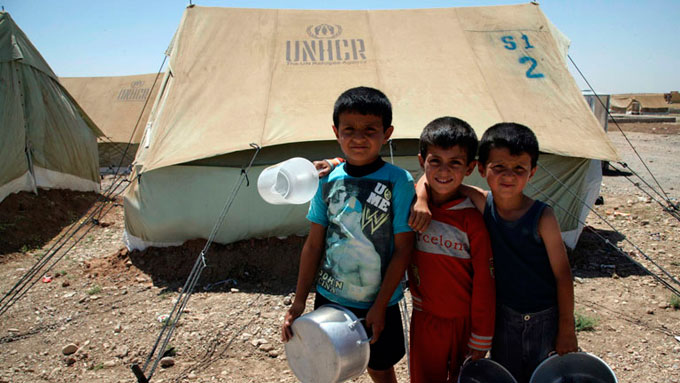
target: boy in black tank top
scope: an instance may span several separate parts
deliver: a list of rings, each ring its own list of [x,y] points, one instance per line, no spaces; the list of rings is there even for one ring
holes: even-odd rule
[[[490,191],[462,185],[460,191],[468,195],[482,213],[490,236],[493,253],[497,295],[496,328],[490,356],[509,370],[519,383],[528,382],[535,368],[554,350],[560,355],[578,350],[574,321],[574,297],[571,271],[555,214],[550,207],[525,195],[522,191],[535,172],[539,151],[537,139],[528,127],[514,123],[500,123],[489,128],[481,138],[479,148],[479,171],[487,181]],[[427,193],[421,178],[417,190],[418,197],[412,217],[419,224],[411,227],[421,232],[428,224]]]

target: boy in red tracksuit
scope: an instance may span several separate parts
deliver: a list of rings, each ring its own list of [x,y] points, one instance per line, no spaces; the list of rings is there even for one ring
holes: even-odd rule
[[[491,347],[494,328],[495,306],[495,289],[492,266],[492,253],[488,234],[482,216],[468,198],[461,195],[458,190],[465,176],[469,175],[474,169],[478,141],[475,133],[465,121],[451,117],[442,117],[430,122],[421,133],[419,160],[428,184],[428,204],[432,214],[432,220],[425,232],[417,234],[416,251],[408,269],[409,283],[413,301],[410,341],[411,383],[455,381],[464,360],[469,356],[472,360],[483,358]]]

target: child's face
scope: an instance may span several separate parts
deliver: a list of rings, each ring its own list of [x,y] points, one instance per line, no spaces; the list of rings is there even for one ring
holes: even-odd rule
[[[421,154],[418,155],[421,166],[424,170],[425,174],[432,196],[434,202],[439,204],[451,200],[455,195],[465,176],[470,175],[474,168],[475,162],[467,163],[467,150],[458,145],[445,149],[433,145],[428,146],[426,158],[422,158]]]
[[[388,140],[392,133],[394,127],[390,126],[387,130],[383,130],[382,118],[374,115],[365,115],[357,113],[341,113],[338,118],[339,126],[333,126],[333,130],[344,154],[347,160],[350,164],[359,166],[368,164],[374,161],[378,158],[382,145]]]
[[[486,178],[488,185],[494,196],[510,198],[522,195],[524,188],[535,172],[537,168],[531,166],[531,156],[527,153],[522,153],[518,155],[511,155],[509,149],[505,148],[495,148],[490,150],[487,165],[479,164],[479,170],[481,175]]]

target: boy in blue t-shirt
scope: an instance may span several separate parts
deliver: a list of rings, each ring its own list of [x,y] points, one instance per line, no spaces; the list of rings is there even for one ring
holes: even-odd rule
[[[333,114],[333,129],[347,162],[335,168],[328,176],[320,180],[317,192],[311,202],[307,218],[311,221],[310,233],[302,249],[295,299],[285,316],[282,328],[282,339],[287,342],[292,336],[291,323],[304,312],[306,299],[317,275],[315,308],[327,303],[339,304],[354,312],[359,318],[366,317],[365,324],[372,336],[368,372],[374,382],[397,382],[393,366],[405,355],[401,317],[398,302],[402,297],[402,289],[396,289],[409,263],[415,237],[408,224],[410,205],[415,194],[413,179],[407,171],[385,162],[379,157],[380,149],[393,133],[391,103],[380,90],[364,87],[348,89],[336,101]]]

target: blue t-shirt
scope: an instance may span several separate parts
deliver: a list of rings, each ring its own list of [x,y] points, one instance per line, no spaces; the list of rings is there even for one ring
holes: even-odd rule
[[[316,288],[317,292],[332,301],[345,306],[359,308],[369,308],[377,296],[384,275],[391,260],[394,249],[394,234],[411,231],[408,222],[410,206],[415,194],[414,182],[412,177],[407,171],[385,162],[378,170],[361,177],[354,177],[347,174],[345,164],[338,166],[326,177],[320,180],[317,192],[311,202],[307,217],[310,221],[326,227],[325,251],[320,267]],[[397,289],[390,300],[389,305],[397,303],[403,296],[401,289]]]

